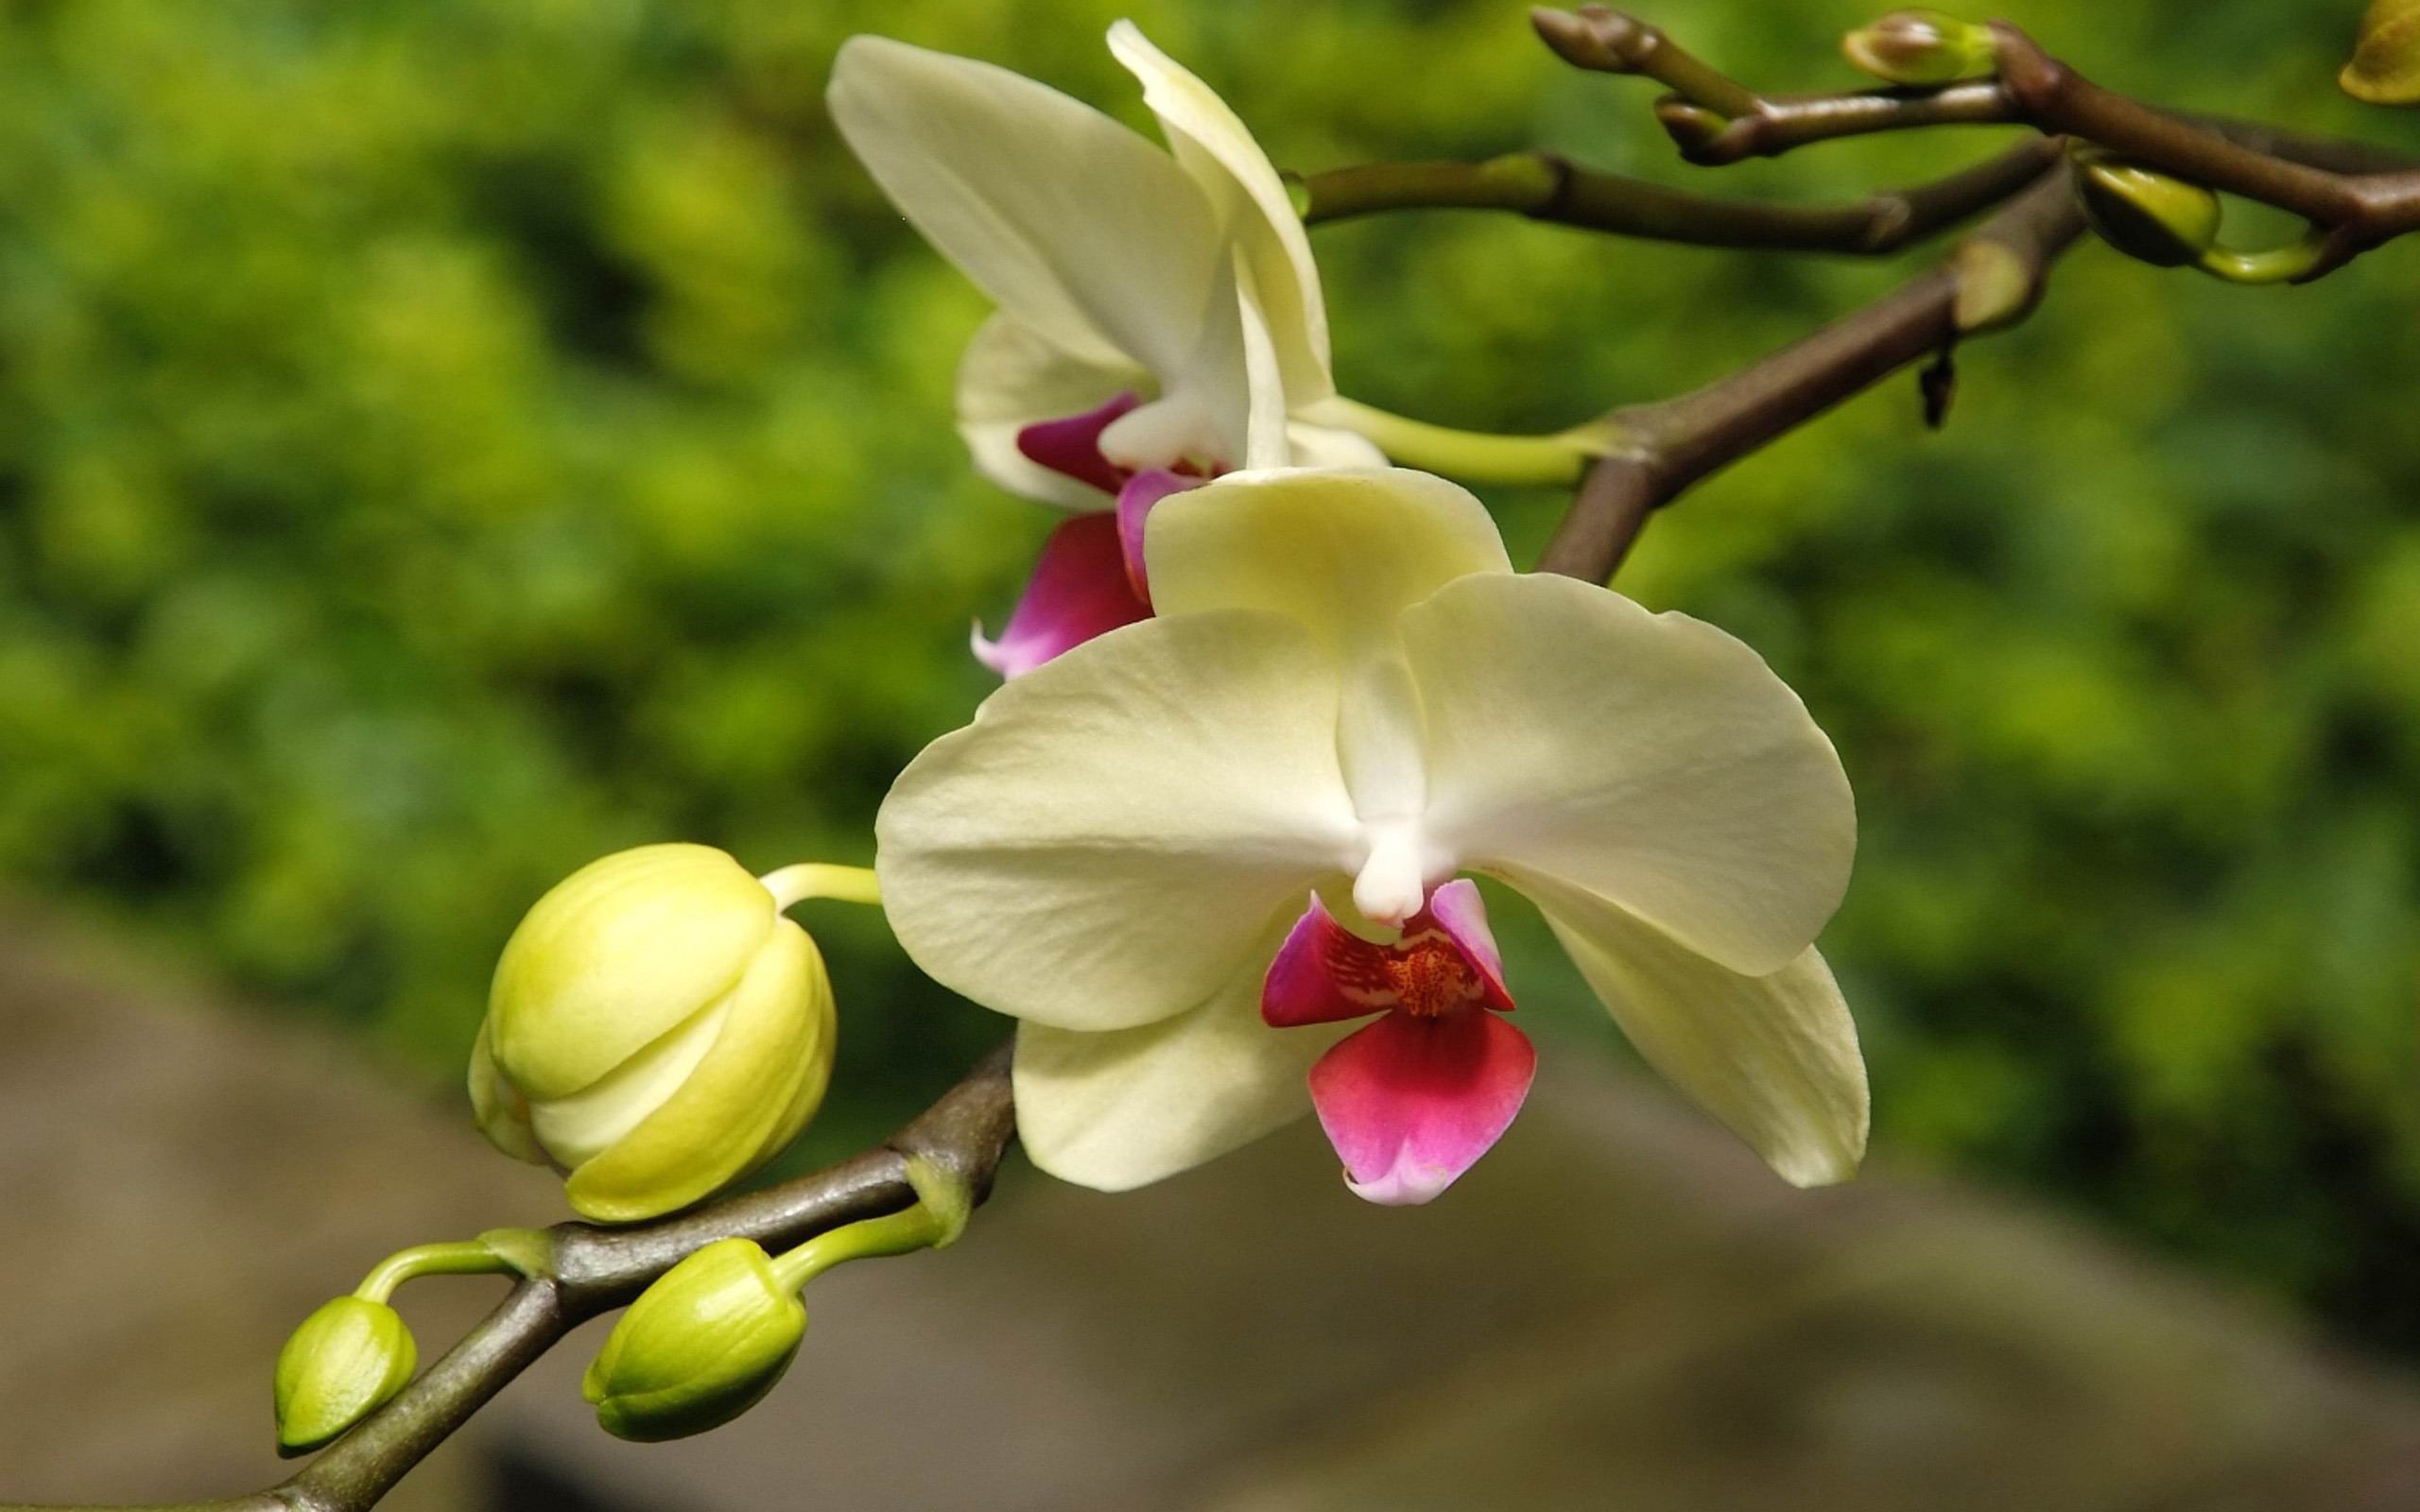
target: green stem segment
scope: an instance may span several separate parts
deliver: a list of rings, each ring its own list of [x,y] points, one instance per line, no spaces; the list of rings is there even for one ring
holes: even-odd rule
[[[2285,246],[2256,252],[2241,252],[2220,247],[2204,253],[2195,265],[2203,271],[2223,281],[2238,284],[2260,285],[2295,282],[2306,278],[2323,266],[2328,254],[2328,236],[2315,227],[2299,239]]]
[[[410,1247],[387,1258],[367,1276],[353,1295],[363,1299],[387,1304],[395,1290],[406,1281],[429,1275],[498,1274],[529,1275],[544,1266],[546,1239],[535,1230],[497,1229],[471,1241],[430,1244]]]
[[[798,1291],[818,1276],[838,1265],[855,1260],[892,1256],[952,1245],[965,1228],[973,1208],[973,1194],[962,1178],[922,1156],[910,1155],[907,1160],[909,1184],[919,1194],[918,1202],[902,1211],[853,1224],[823,1233],[771,1260],[774,1275],[787,1290]]]
[[[870,868],[821,863],[804,863],[783,868],[759,879],[773,895],[778,908],[785,910],[801,902],[816,899],[827,899],[876,906],[881,902],[880,885],[875,872]]]
[[[1401,417],[1338,395],[1314,406],[1306,417],[1319,423],[1350,430],[1371,440],[1396,464],[1446,475],[1467,483],[1516,486],[1568,487],[1576,484],[1594,461],[1617,450],[1613,436],[1599,426],[1584,426],[1551,435],[1512,436],[1458,430]]]

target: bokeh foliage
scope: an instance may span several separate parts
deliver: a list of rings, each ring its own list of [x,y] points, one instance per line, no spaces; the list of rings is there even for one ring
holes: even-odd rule
[[[1098,37],[1125,11],[1225,91],[1289,166],[1555,146],[1607,167],[1739,193],[1833,198],[1940,170],[1988,148],[1991,133],[1845,145],[1711,176],[1674,164],[1635,85],[1565,73],[1502,0],[24,0],[0,18],[0,866],[15,886],[114,913],[301,1011],[340,1014],[402,1062],[454,1075],[502,936],[548,882],[608,848],[670,836],[724,843],[752,864],[868,858],[870,816],[890,774],[989,686],[962,650],[969,618],[1003,614],[1048,518],[971,478],[947,423],[951,368],[983,304],[883,206],[822,119],[820,89],[839,39],[867,28],[1004,62],[1141,121]],[[2168,1243],[2313,1300],[2362,1336],[2420,1348],[2420,1305],[2399,1281],[2420,1235],[2420,827],[2419,248],[2395,248],[2307,291],[2237,291],[2085,249],[2031,327],[1971,351],[1950,430],[1926,435],[1910,385],[1863,399],[1711,484],[1651,530],[1622,586],[1743,634],[1791,679],[1841,746],[1862,802],[1864,843],[1851,902],[1826,940],[1867,1033],[1884,1147],[2061,1191]],[[1663,249],[1477,215],[1428,215],[1320,232],[1348,391],[1429,419],[1539,429],[1715,377],[1876,292],[1912,266]],[[2412,129],[2332,90],[2359,6],[2012,0],[1998,8],[2091,72],[2152,96],[2420,145]],[[835,1141],[930,1093],[999,1026],[924,986],[869,919],[818,913],[845,1004]],[[1674,0],[1652,13],[1706,56],[1775,89],[1851,86],[1834,42],[1868,11],[1842,0]],[[1612,1041],[1517,921],[1510,930],[1566,1044]],[[1495,498],[1516,548],[1535,549],[1561,500]]]

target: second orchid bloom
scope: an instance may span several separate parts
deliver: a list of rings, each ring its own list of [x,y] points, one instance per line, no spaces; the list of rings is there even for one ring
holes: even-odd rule
[[[851,39],[837,60],[829,104],[844,137],[900,211],[1000,307],[967,351],[959,378],[959,426],[982,472],[1006,488],[1081,513],[1054,534],[1018,611],[998,639],[977,638],[978,657],[1013,678],[1081,641],[1152,611],[1140,549],[1142,517],[1158,499],[1213,475],[1245,467],[1383,464],[1370,441],[1312,418],[1334,395],[1325,309],[1307,238],[1278,173],[1239,119],[1208,87],[1123,21],[1110,30],[1110,49],[1138,79],[1169,144],[1165,151],[1094,109],[1008,70],[872,36]]]
[[[881,886],[898,936],[928,974],[1021,1022],[1014,1067],[1020,1132],[1038,1165],[1081,1185],[1129,1189],[1201,1163],[1315,1108],[1358,1194],[1390,1204],[1431,1199],[1492,1145],[1518,1111],[1535,1068],[1471,872],[1497,878],[1530,899],[1641,1054],[1797,1184],[1851,1176],[1866,1142],[1867,1091],[1853,1022],[1813,940],[1841,901],[1855,847],[1853,799],[1832,746],[1756,653],[1717,628],[1572,579],[1513,574],[1491,519],[1471,494],[1422,472],[1370,470],[1240,472],[1164,500],[1150,516],[1144,544],[1155,617],[1093,639],[1006,686],[903,773],[879,816]]]

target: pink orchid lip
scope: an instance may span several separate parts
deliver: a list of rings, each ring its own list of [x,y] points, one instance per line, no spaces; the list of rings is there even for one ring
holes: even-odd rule
[[[1392,1012],[1341,1040],[1314,1065],[1308,1079],[1319,1120],[1345,1167],[1349,1190],[1368,1200],[1389,1206],[1421,1205],[1438,1196],[1495,1144],[1515,1118],[1534,1079],[1536,1054],[1529,1039],[1496,1013],[1469,1008],[1428,1019]]]
[[[1008,679],[1019,677],[1076,645],[1106,632],[1149,617],[1151,610],[1132,591],[1115,516],[1097,511],[1066,521],[1048,539],[1008,625],[996,641],[985,638],[978,624],[972,637],[972,649],[978,662]]]
[[[1316,895],[1273,960],[1263,986],[1262,1017],[1271,1027],[1286,1028],[1382,1015],[1332,1047],[1313,1067],[1309,1079],[1313,1104],[1357,1194],[1386,1205],[1424,1204],[1443,1191],[1499,1139],[1523,1104],[1535,1073],[1535,1052],[1526,1036],[1497,1016],[1514,1006],[1503,980],[1501,959],[1475,884],[1460,879],[1438,888],[1392,946],[1367,941],[1341,927]]]
[[[1122,392],[1094,409],[1061,419],[1036,422],[1021,428],[1016,438],[1018,449],[1029,461],[1113,495],[1118,494],[1128,479],[1128,471],[1110,462],[1100,452],[1100,437],[1113,422],[1141,405],[1140,396],[1131,390]]]

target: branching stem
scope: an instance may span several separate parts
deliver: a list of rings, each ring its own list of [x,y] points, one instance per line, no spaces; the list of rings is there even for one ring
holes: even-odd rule
[[[1790,205],[1696,194],[1579,166],[1552,153],[1520,153],[1478,163],[1437,162],[1385,163],[1333,170],[1302,179],[1306,222],[1316,224],[1384,212],[1422,208],[1489,209],[1513,212],[1537,220],[1634,237],[1701,246],[1867,255],[1893,254],[2006,200],[2034,181],[2058,158],[2055,145],[2035,139],[1951,177],[1843,204]]]
[[[2166,112],[2102,87],[2050,56],[2014,26],[1993,23],[1998,77],[1928,88],[1895,88],[1846,94],[1767,96],[1748,89],[1682,49],[1656,26],[1599,5],[1574,10],[1536,9],[1531,18],[1543,40],[1575,67],[1651,77],[1673,92],[1656,106],[1659,118],[1689,162],[1717,166],[1847,136],[1948,125],[2015,124],[2100,145],[2146,168],[2299,214],[2320,230],[2320,252],[2302,261],[2296,283],[2317,278],[2386,241],[2420,229],[2420,169],[2360,146],[2312,141],[2271,128]]]
[[[1963,338],[2020,321],[2037,301],[2048,265],[2085,230],[2062,169],[2055,169],[1961,246],[1945,266],[1921,276],[1873,304],[1741,371],[1687,395],[1613,412],[1604,422],[1624,438],[1622,448],[1592,468],[1539,564],[1539,569],[1602,582],[1616,569],[1651,515],[1692,485],[1891,374]]]
[[[519,1281],[497,1308],[411,1384],[275,1488],[217,1501],[138,1509],[130,1512],[368,1512],[408,1470],[579,1323],[628,1302],[680,1260],[714,1240],[744,1236],[775,1250],[791,1250],[845,1225],[912,1213],[898,1224],[861,1233],[843,1259],[931,1245],[957,1220],[934,1207],[939,1189],[982,1201],[1014,1131],[1008,1046],[1004,1045],[885,1146],[807,1177],[646,1225],[613,1229],[570,1222],[550,1229],[545,1265]],[[0,1512],[36,1512],[12,1505]]]

